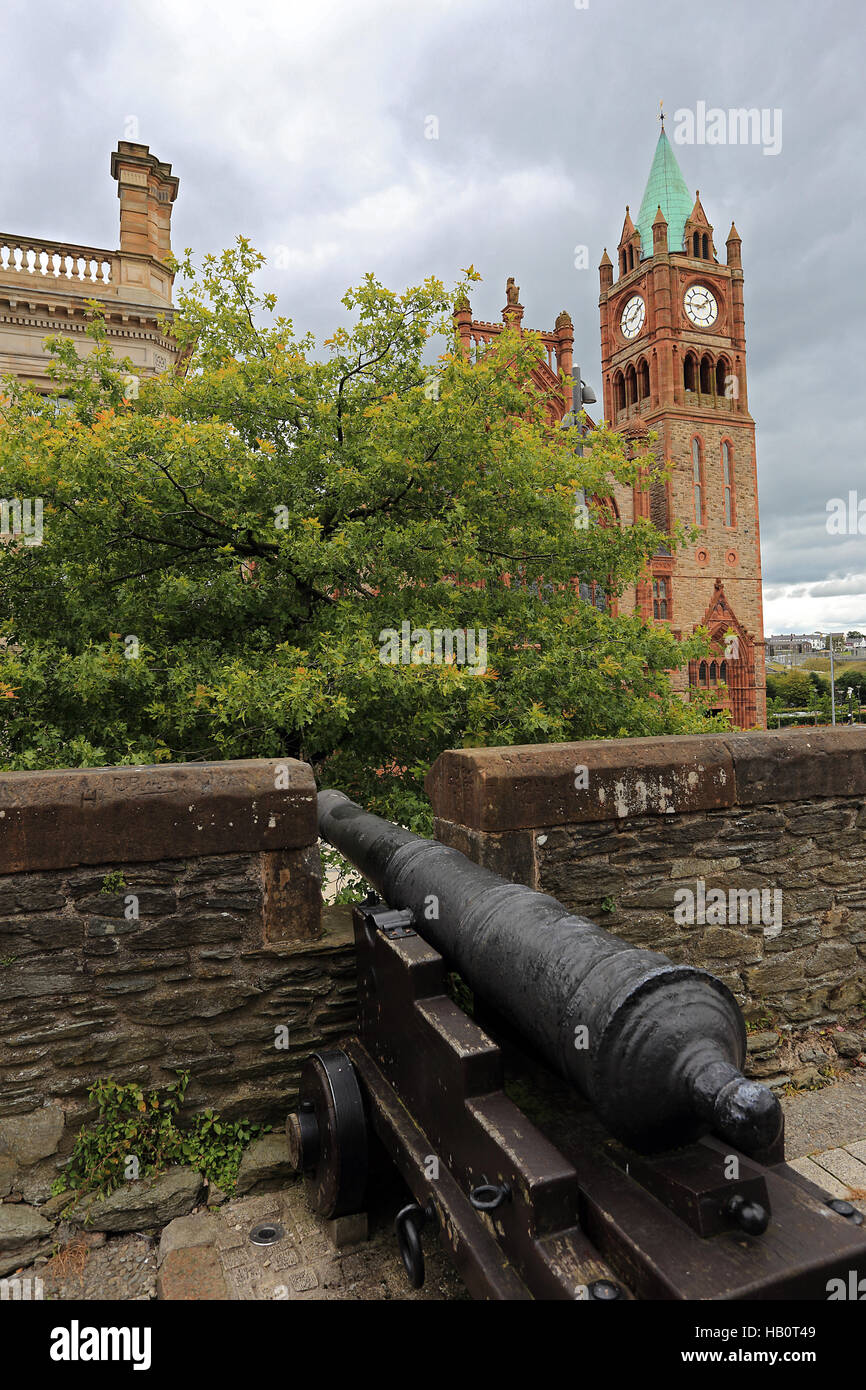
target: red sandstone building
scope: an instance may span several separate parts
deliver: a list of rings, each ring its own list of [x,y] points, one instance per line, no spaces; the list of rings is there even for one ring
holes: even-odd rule
[[[647,489],[616,487],[615,510],[621,525],[643,514],[667,532],[676,520],[698,529],[698,538],[671,554],[663,548],[652,559],[646,579],[619,601],[683,635],[706,625],[712,639],[712,656],[674,674],[675,686],[685,695],[690,687],[714,691],[711,709],[729,708],[736,727],[766,726],[766,707],[759,523],[754,422],[748,410],[741,240],[733,223],[727,238],[725,263],[718,260],[711,227],[697,194],[692,200],[663,127],[636,223],[627,210],[614,266],[605,250],[600,266],[601,350],[605,420],[631,438],[656,431],[659,456],[670,463],[670,479]],[[544,392],[555,391],[559,372],[572,373],[574,331],[571,319],[563,310],[553,330],[539,334],[548,358],[534,375]],[[523,309],[511,280],[501,324],[474,320],[467,304],[454,317],[464,350],[490,341],[506,324],[522,328]],[[560,420],[571,403],[561,394],[551,413]]]

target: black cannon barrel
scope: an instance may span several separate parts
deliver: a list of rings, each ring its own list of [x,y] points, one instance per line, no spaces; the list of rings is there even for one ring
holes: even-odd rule
[[[584,1094],[612,1133],[633,1148],[647,1152],[684,1145],[708,1130],[748,1154],[770,1148],[782,1126],[780,1103],[769,1089],[742,1076],[747,1040],[742,1015],[730,990],[707,971],[674,963],[662,954],[634,947],[569,911],[552,897],[507,880],[473,863],[456,849],[420,837],[362,809],[338,790],[318,793],[320,835],[363,873],[390,907],[411,909],[419,932],[457,969],[466,982],[536,1047],[554,1069]]]

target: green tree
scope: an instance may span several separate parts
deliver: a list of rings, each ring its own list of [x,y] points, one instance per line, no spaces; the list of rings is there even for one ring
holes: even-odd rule
[[[424,826],[422,776],[444,747],[676,732],[709,727],[701,709],[674,696],[667,672],[707,650],[702,636],[682,641],[627,612],[617,617],[577,598],[574,575],[615,597],[643,574],[662,537],[646,520],[624,529],[602,523],[614,479],[627,484],[660,476],[653,454],[599,428],[579,460],[565,432],[545,425],[543,400],[528,379],[543,350],[537,336],[506,334],[474,363],[465,361],[452,337],[454,299],[435,278],[397,295],[369,276],[342,300],[349,319],[319,350],[255,288],[262,257],[242,240],[195,271],[188,252],[173,330],[184,353],[182,369],[142,383],[136,399],[125,396],[124,365],[113,360],[96,306],[87,358],[65,339],[54,340],[54,376],[71,406],[62,412],[11,383],[0,426],[0,496],[44,499],[44,536],[41,545],[0,544],[0,708],[0,757],[13,768],[288,755],[310,760],[321,777],[408,823]],[[476,663],[387,663],[389,630],[400,631],[409,628],[476,633]],[[574,525],[576,488],[594,498],[588,527]]]
[[[777,679],[777,686],[787,707],[794,709],[807,709],[812,707],[813,699],[813,686],[809,673],[799,668],[794,668]]]

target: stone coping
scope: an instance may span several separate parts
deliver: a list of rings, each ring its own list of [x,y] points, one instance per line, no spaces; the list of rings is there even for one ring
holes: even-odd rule
[[[0,873],[69,868],[77,865],[145,862],[210,855],[298,848],[317,843],[316,787],[312,769],[305,763],[287,758],[0,773]]]
[[[616,819],[647,814],[673,814],[777,802],[866,795],[866,727],[848,726],[795,732],[753,732],[587,741],[557,744],[448,750],[439,756],[427,776],[425,786],[437,819],[485,832],[501,832]]]

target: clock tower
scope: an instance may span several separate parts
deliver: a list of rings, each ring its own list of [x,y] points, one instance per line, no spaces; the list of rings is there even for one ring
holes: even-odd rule
[[[662,547],[636,594],[637,608],[647,619],[662,622],[685,636],[701,624],[710,629],[712,654],[675,675],[675,683],[683,693],[700,688],[711,692],[711,709],[729,708],[736,727],[766,727],[766,710],[759,526],[754,423],[748,409],[741,239],[733,223],[726,241],[726,260],[720,262],[699,193],[692,199],[665,132],[662,127],[636,224],[627,208],[615,268],[605,250],[600,267],[601,347],[605,419],[628,436],[658,433],[656,449],[670,472],[669,480],[633,494],[631,514],[648,516],[665,531],[678,520],[698,530],[698,538],[683,545],[674,556]]]

